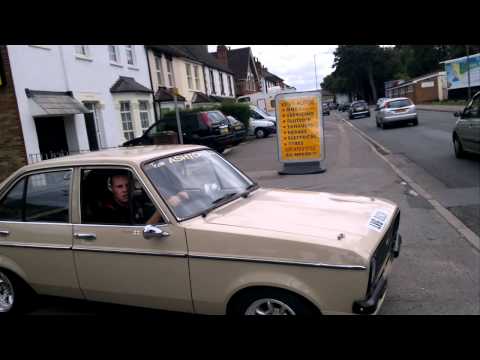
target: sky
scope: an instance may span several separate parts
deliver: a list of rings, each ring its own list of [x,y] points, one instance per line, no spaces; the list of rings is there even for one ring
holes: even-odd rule
[[[286,84],[296,87],[300,91],[314,90],[316,88],[315,83],[315,73],[314,56],[315,54],[318,87],[325,76],[329,75],[334,70],[332,67],[334,59],[333,53],[337,46],[335,45],[225,45],[234,49],[245,47],[251,47],[253,56],[258,58],[262,65],[268,68],[268,71],[282,78]],[[217,45],[208,45],[210,53],[216,51]]]

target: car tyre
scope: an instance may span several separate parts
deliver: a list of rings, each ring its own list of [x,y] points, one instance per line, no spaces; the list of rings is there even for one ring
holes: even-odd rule
[[[269,135],[268,134],[263,128],[258,128],[255,130],[255,134],[256,138],[264,138]]]
[[[238,297],[231,308],[230,315],[238,316],[253,315],[279,315],[302,316],[309,316],[320,315],[319,310],[306,300],[295,294],[281,289],[269,288],[263,288],[245,292]]]
[[[22,313],[28,311],[33,304],[34,292],[25,282],[13,273],[7,270],[0,269],[0,318]]]
[[[454,135],[453,142],[454,149],[455,155],[458,158],[464,158],[465,156],[465,152],[461,143],[457,135]]]

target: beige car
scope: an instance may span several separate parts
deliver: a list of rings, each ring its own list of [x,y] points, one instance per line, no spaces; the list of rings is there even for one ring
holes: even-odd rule
[[[191,313],[251,315],[375,314],[379,309],[386,293],[388,275],[394,258],[399,255],[401,238],[398,234],[400,210],[394,203],[376,198],[326,193],[261,188],[234,166],[215,152],[203,146],[171,145],[121,148],[50,160],[21,168],[0,185],[0,313],[4,315],[22,310],[33,293]]]

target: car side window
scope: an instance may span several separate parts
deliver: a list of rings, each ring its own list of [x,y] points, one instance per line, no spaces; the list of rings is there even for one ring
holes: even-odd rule
[[[69,200],[70,194],[71,170],[66,171],[59,171],[30,175],[28,178],[25,200],[25,221],[30,222],[54,222],[69,223]]]
[[[25,183],[25,179],[22,179],[14,185],[14,186],[0,201],[0,221],[23,221],[23,204]]]
[[[252,110],[250,112],[250,116],[254,119],[260,120],[264,118],[259,114],[256,112]]]
[[[163,224],[165,222],[141,184],[132,173],[131,171],[122,169],[83,169],[81,175],[81,224],[102,224],[132,226],[150,224]]]

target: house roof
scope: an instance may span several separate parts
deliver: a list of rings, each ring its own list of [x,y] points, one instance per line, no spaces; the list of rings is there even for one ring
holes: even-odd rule
[[[33,111],[33,116],[41,116],[64,115],[84,113],[88,113],[89,111],[83,104],[74,98],[72,92],[34,91],[36,90],[25,89],[27,97],[33,100],[39,107]]]
[[[245,47],[247,48],[231,49],[227,51],[228,60],[228,64],[230,68],[234,73],[237,79],[245,79],[247,76],[248,65],[251,57],[251,52],[250,47]],[[212,55],[216,56],[216,52]]]
[[[265,71],[264,74],[265,79],[266,79],[274,81],[281,81],[279,82],[283,81],[283,79],[274,74],[271,73],[267,71]]]
[[[211,102],[211,101],[210,97],[203,93],[199,92],[195,92],[193,95],[192,99],[192,103],[207,103]]]
[[[173,94],[171,90],[165,87],[159,87],[157,91],[154,96],[155,100],[155,101],[162,102],[169,102],[174,101],[174,99]],[[183,95],[178,94],[177,97],[177,101],[182,102],[186,101],[185,97],[181,96]]]
[[[153,51],[160,53],[164,53],[169,55],[179,57],[183,57],[192,60],[197,61],[209,67],[217,69],[227,73],[234,74],[234,72],[227,66],[221,63],[210,53],[208,51],[205,45],[150,45],[146,47],[150,47]]]
[[[152,90],[142,85],[135,81],[133,77],[128,77],[120,76],[119,78],[110,89],[111,94],[112,93],[118,93],[133,92],[150,93],[153,91]]]

